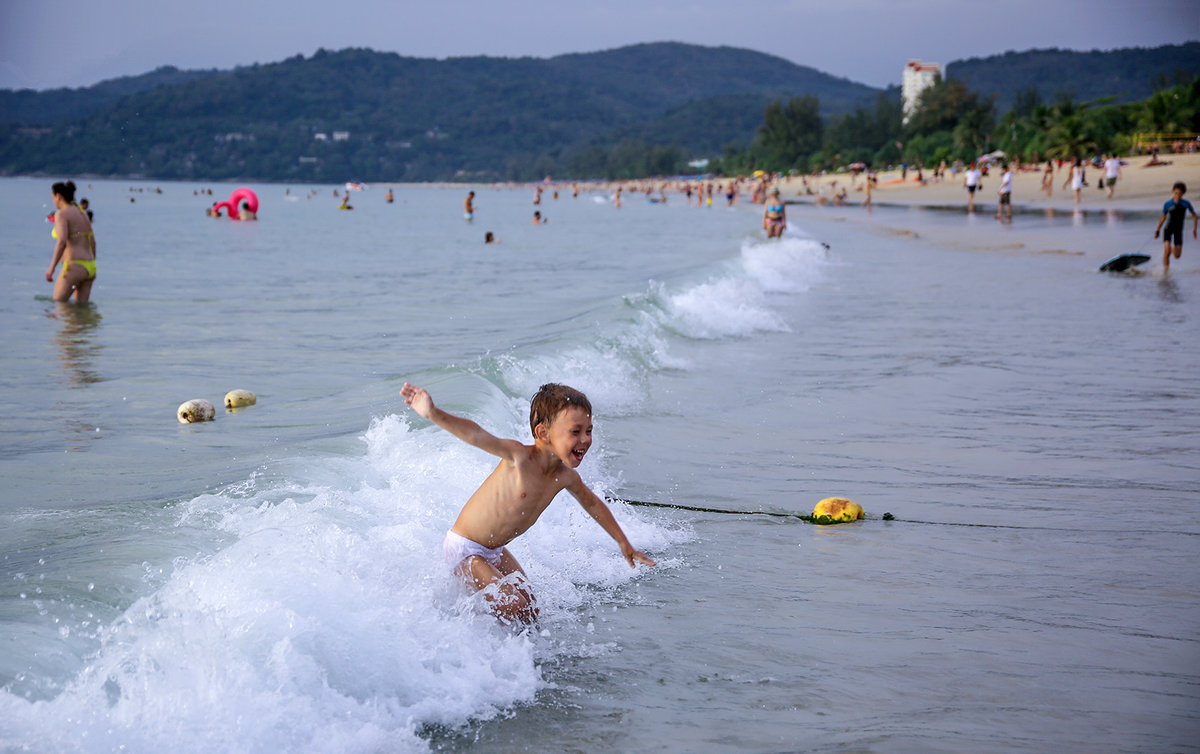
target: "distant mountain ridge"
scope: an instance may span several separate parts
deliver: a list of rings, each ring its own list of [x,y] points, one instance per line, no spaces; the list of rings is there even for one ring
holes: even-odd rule
[[[1155,80],[1161,77],[1172,78],[1178,73],[1193,75],[1200,71],[1200,42],[1189,42],[1181,45],[1166,45],[1154,48],[1128,48],[1109,51],[1076,51],[1056,49],[1035,49],[951,62],[945,67],[946,77],[962,80],[973,90],[996,97],[998,112],[1003,113],[1012,106],[1017,92],[1034,85],[1044,101],[1052,101],[1064,93],[1079,102],[1115,96],[1117,103],[1143,100],[1153,93]]]
[[[124,96],[166,85],[173,85],[219,74],[220,70],[181,70],[173,66],[163,66],[144,74],[105,80],[87,87],[61,88],[39,91],[28,89],[12,90],[0,89],[0,121],[16,121],[26,123],[47,124],[66,119],[78,118],[112,104]]]
[[[897,97],[896,87],[881,90],[750,50],[663,42],[545,58],[462,57],[436,61],[356,48],[295,56],[279,62],[226,70],[184,71],[167,66],[140,76],[107,80],[91,87],[40,92],[0,90],[0,174],[148,176],[179,179],[255,179],[297,181],[478,179],[527,179],[558,169],[571,154],[612,150],[622,145],[672,145],[689,156],[716,156],[726,144],[747,145],[755,135],[767,102],[803,95],[818,96],[824,118],[873,104],[880,94]],[[1079,100],[1107,96],[1135,99],[1148,95],[1154,78],[1200,69],[1200,42],[1154,48],[1084,53],[1056,50],[1034,50],[949,63],[946,73],[986,95],[996,95],[1001,113],[1020,90],[1036,85],[1044,100],[1066,90]]]
[[[874,97],[876,90],[774,57],[738,48],[653,43],[595,53],[508,59],[479,57],[430,60],[357,49],[295,57],[276,63],[201,75],[180,83],[163,83],[120,97],[82,117],[34,124],[19,111],[4,112],[2,119],[21,124],[0,135],[0,172],[138,174],[172,178],[258,178],[288,180],[435,180],[467,175],[498,179],[536,176],[539,157],[649,123],[688,103],[747,95],[773,99],[807,92],[819,96],[829,112],[844,112]],[[749,140],[746,120],[720,117],[668,135],[689,149],[697,134],[723,142]]]

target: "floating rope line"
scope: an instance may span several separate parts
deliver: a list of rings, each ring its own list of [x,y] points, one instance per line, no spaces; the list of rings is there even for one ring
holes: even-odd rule
[[[799,519],[808,523],[813,523],[813,516],[792,513],[765,511],[738,511],[646,501],[632,500],[611,497],[610,502],[622,503],[634,506],[654,507],[689,511],[730,515],[746,515],[751,516],[756,515],[783,518],[792,518]],[[894,520],[890,513],[885,513],[882,520]]]
[[[890,522],[925,525],[999,529],[1050,531],[1070,531],[1078,533],[1137,534],[1163,534],[1167,533],[1188,536],[1200,536],[1200,532],[1184,531],[1170,529],[1140,530],[1123,529],[1117,530],[1071,529],[1055,527],[928,521],[897,518],[890,513],[885,513],[878,517],[867,516],[864,520],[881,520]],[[609,498],[609,502],[622,503],[633,506],[662,508],[715,514],[749,516],[764,516],[780,518],[795,518],[810,524],[814,523],[812,516],[800,514],[772,511],[742,511],[617,498]]]

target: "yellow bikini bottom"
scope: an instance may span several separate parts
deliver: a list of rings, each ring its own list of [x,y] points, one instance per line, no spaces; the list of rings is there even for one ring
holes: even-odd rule
[[[65,278],[70,265],[74,264],[82,266],[89,274],[87,279],[95,278],[97,269],[95,260],[65,260],[63,266],[61,277]]]

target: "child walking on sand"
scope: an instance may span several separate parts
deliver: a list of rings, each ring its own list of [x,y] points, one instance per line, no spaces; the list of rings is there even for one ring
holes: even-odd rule
[[[415,412],[464,441],[500,458],[501,462],[466,503],[442,543],[447,566],[472,589],[479,591],[496,584],[496,591],[484,594],[495,614],[504,620],[531,623],[539,614],[524,571],[505,546],[531,527],[560,491],[566,488],[615,541],[632,569],[635,562],[651,566],[656,563],[640,551],[633,548],[605,503],[585,485],[576,470],[592,443],[591,404],[583,393],[560,384],[544,384],[531,400],[530,424],[535,444],[527,446],[516,440],[497,438],[472,421],[438,409],[427,391],[406,382],[400,392]]]
[[[1193,238],[1197,239],[1197,215],[1192,205],[1182,197],[1186,191],[1186,185],[1182,182],[1176,182],[1172,189],[1172,197],[1164,204],[1163,211],[1153,237],[1158,238],[1165,221],[1167,226],[1164,234],[1163,271],[1168,272],[1172,255],[1178,260],[1181,256],[1185,223],[1187,212],[1191,213],[1193,221]]]

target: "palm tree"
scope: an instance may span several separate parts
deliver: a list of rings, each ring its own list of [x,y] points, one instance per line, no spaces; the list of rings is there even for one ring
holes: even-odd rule
[[[987,113],[979,109],[971,109],[963,112],[953,131],[954,144],[960,153],[968,154],[973,159],[984,152],[987,144],[990,118]]]
[[[1051,157],[1064,158],[1083,155],[1096,150],[1097,144],[1094,129],[1087,112],[1092,103],[1076,104],[1068,97],[1064,97],[1050,110],[1046,132],[1047,152]]]

